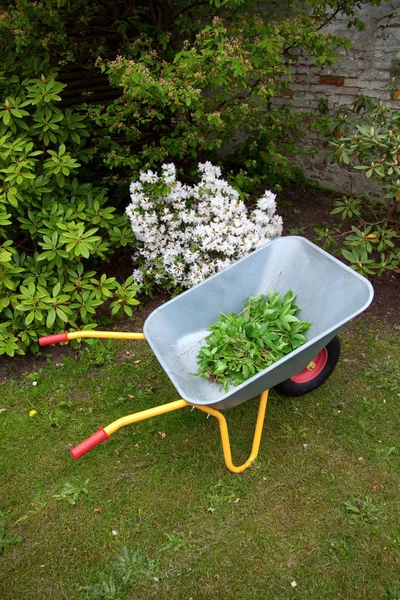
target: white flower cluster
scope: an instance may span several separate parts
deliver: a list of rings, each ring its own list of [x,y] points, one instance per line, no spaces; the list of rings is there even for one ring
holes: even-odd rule
[[[135,282],[140,288],[147,284],[158,283],[168,287],[190,287],[226,267],[232,262],[263,246],[272,239],[282,234],[282,218],[276,214],[275,194],[267,190],[257,202],[257,208],[248,216],[245,204],[240,200],[239,193],[221,178],[221,170],[207,162],[198,166],[201,176],[200,182],[194,186],[185,185],[176,180],[176,173],[174,164],[163,164],[161,177],[151,171],[141,173],[139,180],[130,186],[131,202],[126,211],[130,219],[137,244],[133,257],[138,267],[134,272]]]

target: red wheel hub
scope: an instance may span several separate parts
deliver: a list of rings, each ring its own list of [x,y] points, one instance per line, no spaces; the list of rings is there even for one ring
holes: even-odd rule
[[[312,361],[308,364],[306,368],[290,378],[293,382],[298,383],[305,383],[310,381],[319,375],[324,368],[327,362],[328,358],[328,352],[326,348],[322,349]]]

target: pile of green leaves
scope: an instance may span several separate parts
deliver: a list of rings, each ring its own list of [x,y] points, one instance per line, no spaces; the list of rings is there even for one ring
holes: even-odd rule
[[[290,289],[281,302],[279,293],[271,291],[266,295],[254,296],[250,297],[241,313],[222,314],[212,326],[207,329],[212,332],[206,339],[206,345],[202,347],[197,357],[199,368],[196,374],[213,380],[223,385],[226,392],[230,384],[237,386],[282,358],[306,342],[305,334],[311,325],[309,322],[301,321],[295,316],[299,308],[294,302],[296,297]]]

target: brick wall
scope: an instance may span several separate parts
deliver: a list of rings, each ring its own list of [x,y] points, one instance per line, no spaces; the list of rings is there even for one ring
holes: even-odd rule
[[[317,111],[321,100],[327,103],[330,110],[344,104],[351,104],[358,94],[367,94],[374,98],[389,101],[390,97],[386,87],[391,79],[390,70],[393,59],[400,59],[400,0],[391,0],[378,7],[371,6],[365,7],[360,11],[360,16],[365,24],[365,30],[360,32],[347,29],[345,19],[339,19],[329,27],[329,31],[352,40],[353,46],[340,62],[331,67],[319,68],[306,63],[297,65],[293,73],[292,91],[290,101],[298,110]],[[324,162],[324,153],[322,141],[315,135],[310,135],[307,142],[309,153],[301,161],[306,175],[328,188],[333,189],[345,194],[379,196],[380,187],[350,168],[344,169],[334,165],[329,165]],[[285,99],[277,99],[281,104]]]

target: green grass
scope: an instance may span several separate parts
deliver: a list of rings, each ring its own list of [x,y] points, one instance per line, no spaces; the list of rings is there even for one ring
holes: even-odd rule
[[[320,389],[302,398],[286,399],[271,391],[259,457],[254,466],[239,476],[229,473],[224,465],[217,422],[196,410],[185,409],[125,428],[78,461],[72,459],[67,449],[120,416],[176,399],[178,395],[144,342],[92,344],[89,352],[65,358],[61,367],[48,360],[38,373],[24,373],[24,359],[15,362],[22,373],[5,378],[0,385],[0,598],[4,600],[165,599],[173,600],[206,599],[242,600],[400,599],[400,475],[400,336],[382,324],[374,325],[363,319],[342,334],[342,357],[333,375]],[[235,463],[243,462],[249,454],[258,404],[255,399],[227,412]]]

